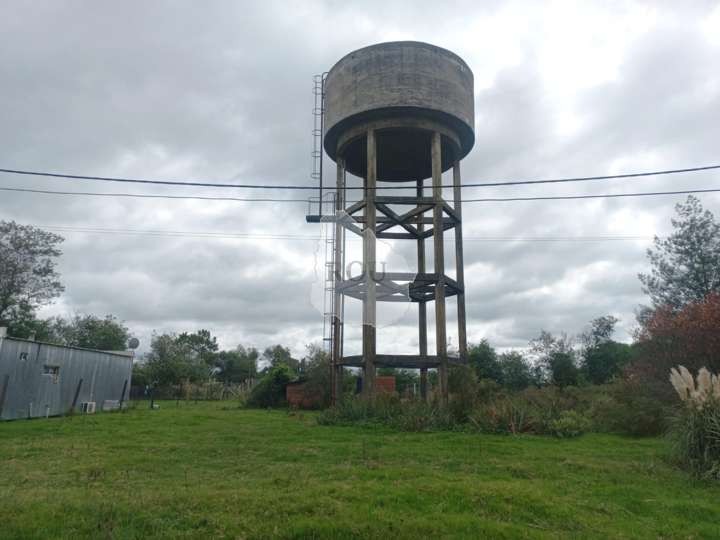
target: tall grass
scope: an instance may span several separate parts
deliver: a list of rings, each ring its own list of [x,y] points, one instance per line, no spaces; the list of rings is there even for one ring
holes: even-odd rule
[[[671,370],[670,381],[681,399],[682,405],[672,421],[669,436],[672,442],[673,455],[677,463],[698,477],[720,480],[720,377],[711,373],[703,367],[695,379],[685,367]]]
[[[322,425],[382,425],[403,431],[421,432],[426,431],[442,431],[462,429],[462,425],[454,418],[448,409],[435,404],[418,401],[411,401],[401,402],[398,397],[386,395],[380,395],[371,401],[360,397],[345,399],[334,407],[325,410],[317,418],[318,423]]]
[[[401,401],[397,396],[381,395],[372,400],[357,397],[346,399],[337,405],[322,412],[316,420],[322,425],[380,425],[403,431],[417,432],[430,431],[473,431],[485,433],[554,435],[560,437],[578,436],[590,429],[590,422],[584,414],[568,409],[567,400],[560,402],[554,393],[545,391],[527,395],[499,396],[487,401],[477,400],[474,404],[465,397],[459,403],[456,396],[452,396],[448,406],[420,401]],[[550,401],[558,401],[551,409],[547,406]]]

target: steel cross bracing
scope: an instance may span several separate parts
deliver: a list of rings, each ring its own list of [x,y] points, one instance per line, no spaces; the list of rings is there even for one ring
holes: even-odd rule
[[[421,240],[432,237],[435,233],[432,218],[424,215],[432,211],[435,204],[431,197],[379,196],[375,198],[375,206],[378,214],[376,218],[375,237],[379,239],[410,239]],[[421,302],[434,301],[437,290],[436,285],[441,283],[446,298],[463,292],[461,287],[455,280],[444,274],[440,275],[426,272],[405,273],[401,272],[383,272],[382,279],[373,280],[377,302]],[[344,228],[362,237],[366,220],[363,215],[356,215],[366,207],[366,201],[362,200],[345,209],[344,219],[338,221]],[[362,300],[368,296],[368,279],[360,278],[340,279],[335,287],[341,294]],[[453,228],[460,222],[459,216],[446,200],[441,201],[443,213],[442,222],[443,231]],[[403,212],[392,207],[410,207]]]

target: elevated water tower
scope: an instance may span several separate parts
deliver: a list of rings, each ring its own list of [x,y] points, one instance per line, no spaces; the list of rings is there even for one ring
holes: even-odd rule
[[[427,370],[437,368],[441,399],[448,400],[447,369],[451,362],[464,362],[467,351],[463,259],[460,162],[474,145],[474,106],[473,75],[467,64],[453,52],[425,43],[405,41],[377,44],[354,51],[339,60],[327,74],[323,84],[323,147],[337,166],[336,183],[336,218],[334,256],[334,314],[332,322],[331,356],[333,368],[333,396],[340,395],[342,366],[360,367],[363,371],[363,395],[372,396],[375,391],[376,367],[413,368],[421,371],[421,396],[427,396]],[[383,302],[410,301],[418,305],[418,350],[404,355],[384,354],[376,348],[376,329],[377,311]],[[376,260],[376,239],[415,241],[417,256],[417,273],[399,273],[387,268],[379,276]],[[346,298],[359,299],[363,305],[362,355],[343,356],[343,304]],[[360,234],[363,239],[362,276],[348,276],[344,264],[344,231]],[[448,356],[446,320],[446,297],[457,296],[459,357]],[[429,355],[427,340],[427,304],[434,307],[436,351]],[[447,248],[455,250],[456,271],[454,280],[446,273],[445,254]],[[357,192],[346,189],[347,172],[363,179],[363,189]],[[432,241],[433,269],[426,268],[426,241]],[[444,183],[453,200],[443,198],[443,173],[452,169],[452,179]],[[444,232],[454,228],[454,246],[446,246]],[[382,189],[399,186],[413,187],[402,191]],[[428,179],[431,190],[424,189]],[[351,194],[355,202],[346,202]]]

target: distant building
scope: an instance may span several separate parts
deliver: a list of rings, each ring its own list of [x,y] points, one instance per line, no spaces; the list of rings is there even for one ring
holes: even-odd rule
[[[4,337],[4,329],[0,328],[0,420],[64,415],[73,412],[90,412],[118,409],[127,398],[130,389],[133,358],[130,352],[109,352],[61,346],[14,338]]]

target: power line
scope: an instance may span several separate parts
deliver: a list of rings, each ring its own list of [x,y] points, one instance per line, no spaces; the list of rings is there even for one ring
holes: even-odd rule
[[[46,225],[39,225],[40,228],[61,232],[118,235],[130,235],[201,238],[262,240],[269,239],[322,241],[322,237],[311,235],[275,234],[235,233],[206,231],[149,230],[135,229],[110,228],[83,226]],[[466,236],[463,240],[482,242],[506,242],[510,241],[531,242],[568,242],[579,241],[583,242],[608,241],[621,241],[644,240],[653,239],[649,236],[595,235],[593,236]]]
[[[73,192],[21,188],[0,187],[0,191],[18,192],[40,194],[72,196],[124,197],[135,198],[167,199],[180,200],[204,200],[219,201],[299,203],[307,204],[309,200],[303,199],[273,198],[254,198],[168,195],[119,193]],[[720,188],[710,188],[708,189],[700,189],[669,191],[607,194],[575,195],[542,196],[528,197],[488,198],[462,199],[460,203],[535,201],[611,198],[674,195],[720,192]],[[353,203],[358,201],[347,201]]]
[[[584,195],[556,196],[522,197],[465,199],[461,201],[462,203],[483,202],[500,202],[523,201],[565,200],[584,199],[611,198],[651,196],[675,195],[701,193],[720,192],[720,189],[696,189],[694,190],[666,191],[658,192],[646,192],[630,193],[608,194]]]
[[[55,225],[41,225],[40,228],[61,232],[71,232],[101,234],[116,235],[139,235],[146,236],[179,237],[207,238],[226,239],[271,240],[310,240],[317,241],[319,237],[308,235],[276,234],[236,233],[219,232],[195,231],[153,230],[126,229],[116,228],[80,227]]]
[[[257,189],[302,190],[316,190],[318,186],[294,185],[290,184],[282,185],[258,184],[236,184],[211,182],[158,180],[131,178],[63,174],[59,173],[0,168],[0,173],[49,177],[53,178],[110,182],[200,187]],[[525,180],[511,180],[463,184],[462,187],[495,187],[538,184],[576,182],[631,178],[694,172],[720,169],[720,165],[709,165],[696,167],[624,174],[547,179]],[[416,189],[415,185],[403,186],[378,186],[372,189]],[[348,186],[345,190],[362,190],[366,188],[358,186]],[[453,184],[442,184],[443,188],[452,188]]]
[[[47,190],[24,188],[0,187],[0,191],[21,192],[28,193],[71,196],[87,196],[110,197],[137,198],[164,199],[191,200],[228,201],[235,202],[277,202],[308,203],[308,199],[268,198],[270,197],[260,198],[228,197],[214,196],[167,195],[149,194],[117,193],[83,192],[75,192]]]
[[[485,183],[465,184],[461,187],[494,187],[518,185],[577,182],[617,179],[654,176],[703,171],[716,169],[720,169],[720,165],[705,166],[681,169],[665,170],[648,172],[632,173],[613,175],[577,177],[550,179],[501,181]],[[445,187],[453,187],[451,186],[442,186]]]

